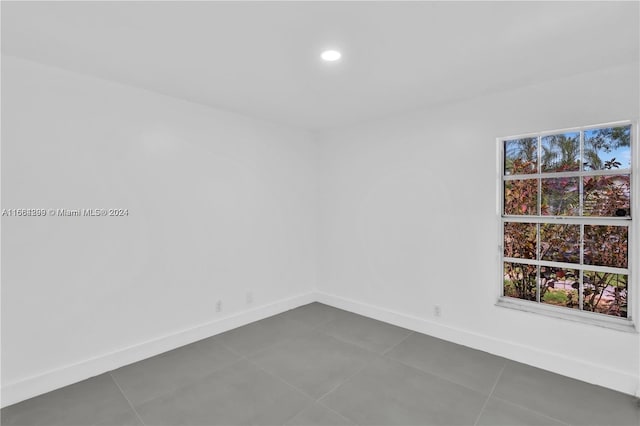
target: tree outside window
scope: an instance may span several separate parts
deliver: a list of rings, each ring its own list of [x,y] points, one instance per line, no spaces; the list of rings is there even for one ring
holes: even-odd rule
[[[503,140],[503,182],[502,189],[503,211],[503,296],[543,304],[625,318],[628,316],[628,265],[629,230],[631,219],[631,125],[564,131],[553,134]]]

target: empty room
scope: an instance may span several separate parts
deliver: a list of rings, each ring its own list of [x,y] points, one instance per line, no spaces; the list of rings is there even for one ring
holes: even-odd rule
[[[313,425],[494,426],[640,426],[640,1],[1,1],[1,425],[6,426],[309,426]]]

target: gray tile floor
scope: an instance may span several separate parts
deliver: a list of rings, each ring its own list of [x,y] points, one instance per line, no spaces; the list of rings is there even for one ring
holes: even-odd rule
[[[2,425],[119,425],[492,425],[557,425],[640,426],[640,410],[632,397],[578,381],[320,304],[314,303],[195,343],[2,409]]]

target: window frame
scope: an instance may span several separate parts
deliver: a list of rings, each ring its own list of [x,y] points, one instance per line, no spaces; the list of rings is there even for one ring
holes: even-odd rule
[[[497,306],[559,318],[629,332],[638,332],[636,317],[640,315],[640,303],[637,256],[640,254],[638,220],[633,218],[640,213],[640,159],[638,144],[640,138],[638,120],[619,121],[521,134],[496,138],[497,152],[497,192],[498,242],[498,273]],[[627,276],[627,318],[615,317],[604,314],[541,303],[539,299],[540,283],[537,279],[538,301],[522,300],[504,295],[504,261],[508,262],[512,259],[504,256],[504,225],[509,222],[536,223],[577,224],[582,226],[593,225],[622,225],[628,227],[628,240],[627,269],[604,267],[607,272],[624,271]],[[505,181],[522,179],[536,179],[540,183],[542,178],[580,177],[580,192],[582,194],[583,176],[630,175],[630,216],[621,217],[573,216],[545,216],[540,213],[540,193],[538,197],[538,215],[504,215],[504,197]],[[538,138],[538,147],[542,137],[573,132],[579,132],[581,163],[584,143],[584,132],[595,129],[630,126],[630,148],[631,168],[607,170],[583,170],[582,164],[579,171],[561,172],[541,172],[541,152],[538,148],[538,169],[534,174],[505,175],[505,141],[524,138]],[[518,258],[516,262],[543,266],[562,267],[581,270],[598,271],[601,266],[544,261],[540,259],[530,260]],[[582,285],[578,292],[582,301]],[[579,203],[582,210],[582,196]]]

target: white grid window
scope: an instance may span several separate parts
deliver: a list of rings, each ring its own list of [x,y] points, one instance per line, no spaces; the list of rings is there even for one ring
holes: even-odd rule
[[[631,317],[631,267],[630,262],[632,202],[632,148],[634,144],[632,124],[627,122],[526,135],[499,139],[501,159],[501,301],[532,309],[562,313],[566,315],[629,324]]]

